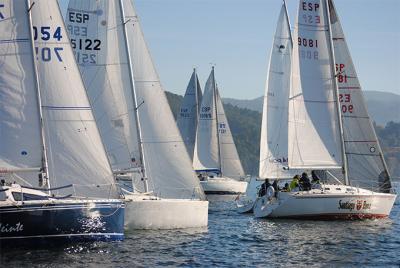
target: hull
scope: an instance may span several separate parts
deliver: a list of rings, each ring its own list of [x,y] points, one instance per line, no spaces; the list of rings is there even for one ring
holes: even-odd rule
[[[117,200],[58,200],[56,201],[27,201],[18,205],[8,205],[0,206],[0,243],[9,245],[13,244],[29,244],[33,243],[37,244],[44,243],[77,241],[118,240],[124,239],[123,229],[124,221],[124,203]]]
[[[247,186],[248,183],[244,181],[238,181],[233,179],[222,177],[224,178],[209,178],[205,181],[201,181],[200,183],[205,193],[206,194],[231,195],[235,195],[245,193]]]
[[[257,199],[254,209],[254,216],[260,218],[280,218],[303,219],[330,220],[334,220],[341,219],[346,220],[388,218],[397,195],[391,194],[376,193],[368,191],[357,193],[348,193],[344,194],[334,193],[330,193],[326,194],[314,191],[308,192],[304,192],[290,193],[280,192],[277,198],[273,197],[269,199],[265,196]]]
[[[236,202],[237,208],[237,212],[242,213],[252,213],[255,202],[254,200],[239,200]]]
[[[242,213],[253,213],[253,208],[255,204],[256,198],[257,200],[257,195],[259,188],[262,183],[261,181],[257,181],[256,178],[251,178],[250,182],[249,182],[247,187],[246,192],[244,195],[240,195],[236,200],[237,212]]]
[[[208,224],[208,201],[193,200],[185,199],[170,199],[144,198],[131,197],[126,194],[125,227],[127,230],[148,229],[170,229],[193,228],[206,227]]]

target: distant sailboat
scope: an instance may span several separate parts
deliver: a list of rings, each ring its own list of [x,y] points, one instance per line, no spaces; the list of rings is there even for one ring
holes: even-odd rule
[[[288,170],[288,147],[287,143],[288,137],[288,102],[290,87],[291,58],[293,45],[290,29],[289,18],[287,12],[286,3],[284,0],[280,13],[274,38],[269,63],[269,68],[265,91],[263,108],[261,132],[260,149],[259,176],[260,180],[268,179],[273,180],[286,180],[291,178],[296,174],[296,170]],[[252,212],[254,203],[257,197],[257,191],[254,189],[247,189],[245,196],[241,196],[237,203],[239,212],[243,213]],[[259,188],[260,184],[254,181],[248,185],[254,187]]]
[[[247,182],[243,181],[245,176],[230,129],[224,110],[215,79],[213,68],[206,84],[200,110],[199,120],[197,130],[196,142],[194,152],[193,165],[201,180],[201,184],[206,194],[235,194],[244,193],[247,186]]]
[[[71,240],[123,239],[124,205],[120,200],[110,199],[120,197],[112,174],[73,54],[59,8],[56,0],[9,0],[2,1],[0,23],[0,139],[2,143],[0,150],[0,242],[6,244],[49,242]]]
[[[389,176],[380,146],[367,112],[358,80],[332,0],[310,0],[306,2],[300,0],[298,19],[295,29],[295,44],[293,52],[291,89],[289,97],[288,140],[288,168],[307,170],[326,170],[329,175],[340,184],[321,184],[317,187],[305,191],[279,192],[275,195],[273,187],[268,194],[257,199],[254,209],[255,217],[319,218],[317,219],[348,219],[381,218],[388,216],[397,195],[390,193],[391,187]]]
[[[131,185],[131,191],[124,191],[126,206],[125,222],[128,229],[161,229],[199,227],[207,226],[208,218],[208,203],[205,199],[204,193],[192,169],[191,162],[180,134],[175,122],[143,35],[133,4],[130,0],[108,1],[90,0],[86,1],[70,0],[66,21],[75,52],[88,92],[89,97],[93,105],[96,119],[114,172],[120,181],[128,179]]]
[[[181,134],[186,146],[188,152],[191,158],[193,157],[195,143],[196,141],[196,133],[198,121],[199,111],[202,98],[202,94],[200,85],[197,74],[196,69],[194,69],[183,99],[182,105],[181,105],[177,120],[177,124]]]

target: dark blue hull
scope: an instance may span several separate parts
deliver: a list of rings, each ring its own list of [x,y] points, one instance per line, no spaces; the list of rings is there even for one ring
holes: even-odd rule
[[[123,202],[117,201],[92,201],[81,200],[77,201],[56,201],[52,203],[47,202],[32,204],[28,202],[20,206],[10,206],[0,207],[0,245],[5,246],[36,243],[62,243],[72,241],[94,241],[123,240],[124,236],[124,212],[125,206]]]

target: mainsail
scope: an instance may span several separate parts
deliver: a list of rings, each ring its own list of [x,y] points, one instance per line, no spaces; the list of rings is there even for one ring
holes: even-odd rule
[[[216,88],[215,93],[217,112],[218,131],[221,162],[221,171],[224,176],[238,180],[244,177],[245,175],[234,141],[232,135],[228,121],[226,116],[221,98],[219,94],[218,88]]]
[[[75,61],[73,53],[58,4],[56,0],[35,0],[29,9],[32,19],[34,43],[36,52],[37,66],[42,105],[45,135],[49,167],[49,176],[52,187],[62,186],[68,184],[74,184],[74,194],[78,196],[103,197],[117,196],[111,169],[106,156],[78,68]],[[67,188],[66,192],[71,191]]]
[[[236,148],[219,94],[215,79],[214,68],[213,68],[207,81],[206,84],[200,110],[199,120],[197,132],[193,163],[194,169],[198,172],[215,172],[221,175],[236,179],[240,179],[245,175]]]
[[[2,2],[0,21],[0,133],[0,138],[1,142],[0,151],[0,172],[12,172],[20,170],[32,169],[36,169],[36,175],[42,166],[43,149],[41,145],[41,139],[40,116],[38,98],[38,89],[36,85],[35,70],[33,51],[33,46],[30,32],[31,28],[27,11],[29,7],[26,0],[8,0]],[[37,186],[38,176],[34,175],[30,181],[29,176],[24,178],[30,185]]]
[[[294,33],[294,46],[293,53],[291,87],[289,97],[288,160],[290,168],[303,169],[333,169],[342,168],[341,139],[339,120],[332,67],[333,60],[331,54],[328,18],[324,11],[326,6],[326,0],[310,0],[306,2],[300,1],[298,16]]]
[[[342,27],[334,6],[333,1],[329,0],[329,7],[331,27],[336,67],[336,74],[339,93],[339,100],[341,104],[341,109],[343,124],[345,148],[348,164],[348,176],[352,185],[368,188],[372,187],[377,188],[382,192],[390,192],[391,186],[389,175],[377,137],[369,116],[360,84],[358,78],[345,38]]]
[[[88,51],[84,49],[76,50],[76,53],[88,54],[90,59],[92,54],[96,62],[80,64],[84,79],[93,92],[97,91],[97,96],[118,93],[106,107],[101,107],[105,103],[92,98],[96,93],[89,94],[95,110],[99,110],[96,114],[96,120],[99,114],[107,116],[103,121],[111,129],[112,116],[121,113],[115,106],[119,106],[129,114],[124,121],[116,144],[126,152],[119,155],[116,150],[114,156],[122,160],[115,161],[122,168],[127,168],[131,165],[130,161],[142,167],[149,181],[150,189],[160,196],[166,198],[189,198],[194,196],[203,197],[200,185],[191,167],[191,162],[175,122],[143,36],[138,18],[134,10],[132,2],[128,0],[112,1],[74,1],[69,4],[67,20],[70,25],[76,27],[79,23],[87,29],[88,38],[80,36],[77,40],[100,40],[97,51]],[[91,85],[95,79],[96,69],[106,74],[108,79],[113,78],[104,84]],[[107,145],[109,157],[113,147],[108,138],[103,139]],[[102,136],[107,138],[107,126],[103,127]],[[87,20],[78,22],[78,15]],[[139,162],[141,156],[143,163]],[[137,122],[134,115],[136,113]]]
[[[202,96],[201,89],[196,71],[196,69],[194,69],[190,80],[186,90],[177,120],[177,124],[185,144],[190,157],[193,158],[194,149],[196,138],[196,133],[199,113]]]
[[[260,151],[259,178],[281,179],[286,179],[294,176],[296,172],[288,169],[288,104],[290,85],[291,57],[293,45],[285,2],[281,9],[275,34],[270,58],[269,69],[264,99],[262,121],[261,132]]]
[[[221,172],[220,155],[217,128],[217,124],[215,96],[216,83],[214,73],[214,68],[213,68],[207,81],[204,90],[204,92],[201,104],[196,137],[196,142],[194,151],[193,164],[194,169],[198,172],[207,171],[213,171],[219,173]]]

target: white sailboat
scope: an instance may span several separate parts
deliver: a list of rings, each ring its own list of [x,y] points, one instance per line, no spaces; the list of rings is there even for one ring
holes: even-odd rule
[[[68,8],[67,23],[72,42],[88,92],[105,146],[114,172],[120,181],[128,179],[131,184],[131,191],[124,190],[126,205],[125,223],[127,229],[162,229],[200,227],[207,226],[208,220],[208,203],[191,166],[191,162],[167,101],[144,38],[133,4],[130,0],[106,1],[89,0],[85,1],[71,0]]]
[[[235,194],[244,193],[248,184],[244,179],[245,175],[236,148],[224,110],[215,79],[213,67],[206,84],[201,105],[194,152],[193,165],[195,171],[199,174],[200,182],[206,194]]]
[[[286,3],[284,0],[279,16],[276,30],[273,42],[269,63],[268,77],[266,84],[264,99],[261,130],[260,149],[259,176],[258,180],[262,180],[266,179],[273,180],[286,180],[291,178],[295,175],[296,170],[288,170],[288,147],[287,143],[288,129],[288,102],[290,87],[291,58],[293,45],[291,36],[289,19],[287,11]],[[254,178],[249,185],[245,195],[239,197],[237,201],[238,211],[241,213],[253,212],[254,203],[257,198],[257,193],[261,183]]]
[[[197,74],[196,69],[194,69],[185,93],[183,100],[177,120],[177,124],[185,144],[190,157],[193,158],[194,148],[196,140],[196,133],[198,121],[198,118],[200,110],[200,106],[202,98],[202,94],[200,85]]]
[[[73,54],[59,8],[56,0],[2,0],[0,23],[0,136],[1,143],[0,150],[0,243],[9,246],[19,243],[62,242],[68,240],[123,239],[124,205],[122,201],[110,198],[120,197],[112,174]]]
[[[295,43],[293,53],[291,86],[289,98],[288,164],[289,168],[308,170],[328,170],[328,174],[340,184],[324,183],[313,189],[305,191],[279,192],[275,195],[272,188],[266,196],[257,199],[254,209],[254,216],[260,217],[331,219],[349,219],[382,218],[389,215],[396,197],[391,191],[390,179],[379,143],[367,112],[361,89],[335,8],[332,0],[310,0],[306,2],[300,1],[298,17],[294,37]]]

